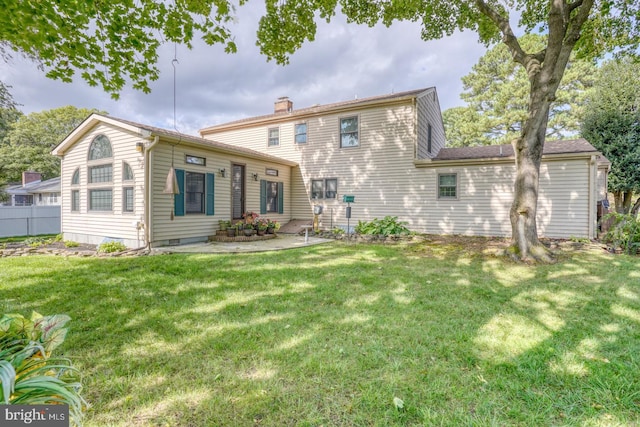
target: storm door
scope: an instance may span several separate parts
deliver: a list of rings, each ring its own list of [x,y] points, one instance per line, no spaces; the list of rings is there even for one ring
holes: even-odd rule
[[[245,211],[245,166],[243,165],[234,164],[232,167],[232,218],[235,220],[242,219],[242,216]]]

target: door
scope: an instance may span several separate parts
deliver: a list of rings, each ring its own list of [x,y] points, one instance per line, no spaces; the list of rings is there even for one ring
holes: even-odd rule
[[[232,218],[235,220],[242,219],[242,216],[245,211],[245,165],[232,164]]]

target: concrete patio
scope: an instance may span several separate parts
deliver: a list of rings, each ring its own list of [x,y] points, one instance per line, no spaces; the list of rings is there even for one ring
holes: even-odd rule
[[[279,234],[276,238],[272,239],[248,242],[206,242],[176,246],[170,246],[154,248],[151,252],[160,253],[235,253],[260,252],[289,249],[298,248],[316,245],[333,241],[330,239],[326,239],[309,236],[305,243],[305,236],[290,234]]]

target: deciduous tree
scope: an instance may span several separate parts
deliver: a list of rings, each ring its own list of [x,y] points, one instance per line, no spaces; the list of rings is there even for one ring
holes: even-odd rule
[[[34,170],[42,173],[44,180],[60,175],[60,160],[49,152],[58,144],[76,127],[95,110],[81,109],[71,106],[54,109],[22,116],[12,126],[7,135],[7,142],[0,147],[0,181],[9,182],[15,182],[20,181],[22,172],[28,170]]]

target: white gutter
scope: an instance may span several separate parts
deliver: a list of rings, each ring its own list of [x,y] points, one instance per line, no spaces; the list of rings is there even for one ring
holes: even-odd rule
[[[151,242],[150,239],[152,234],[151,231],[151,207],[153,190],[151,181],[152,177],[151,170],[151,150],[159,143],[159,137],[155,136],[152,142],[145,144],[144,151],[144,184],[145,188],[144,195],[144,237],[146,245],[145,245],[149,250]]]

